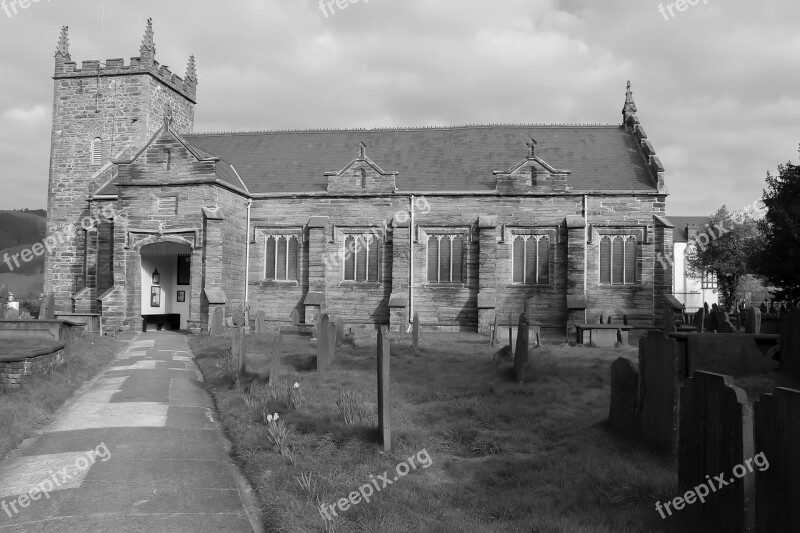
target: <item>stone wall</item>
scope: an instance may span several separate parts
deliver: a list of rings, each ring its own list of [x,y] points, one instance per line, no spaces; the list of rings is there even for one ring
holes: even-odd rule
[[[44,349],[16,354],[11,356],[0,356],[0,387],[15,388],[20,387],[25,379],[33,375],[51,373],[64,363],[66,344],[55,344]]]

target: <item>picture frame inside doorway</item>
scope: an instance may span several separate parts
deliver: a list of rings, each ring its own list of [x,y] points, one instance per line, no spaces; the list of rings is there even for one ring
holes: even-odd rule
[[[154,308],[160,307],[160,299],[161,294],[160,287],[156,286],[151,286],[151,307],[156,307]]]

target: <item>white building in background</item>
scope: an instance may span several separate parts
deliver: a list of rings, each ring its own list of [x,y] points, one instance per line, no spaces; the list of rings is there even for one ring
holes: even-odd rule
[[[673,296],[686,306],[686,312],[695,312],[706,303],[710,306],[719,302],[719,292],[716,278],[713,274],[696,277],[687,274],[687,255],[691,238],[704,230],[709,221],[709,217],[682,217],[670,216],[669,220],[674,226]]]

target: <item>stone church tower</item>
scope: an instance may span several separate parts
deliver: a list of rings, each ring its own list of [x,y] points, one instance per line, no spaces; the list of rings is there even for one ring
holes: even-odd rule
[[[97,296],[114,284],[112,267],[114,210],[111,202],[103,212],[96,202],[90,208],[89,197],[102,186],[116,177],[117,170],[112,161],[130,158],[139,151],[164,124],[165,117],[169,118],[173,128],[183,134],[193,131],[197,83],[194,57],[190,57],[184,78],[178,76],[156,61],[152,20],[148,20],[138,57],[133,57],[128,65],[121,59],[85,60],[79,69],[70,56],[67,27],[62,28],[55,56],[54,95],[48,197],[48,218],[47,233],[52,243],[46,257],[45,293],[54,293],[58,312],[97,312]]]

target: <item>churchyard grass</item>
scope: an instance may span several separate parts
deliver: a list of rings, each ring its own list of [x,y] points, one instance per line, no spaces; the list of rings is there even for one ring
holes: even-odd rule
[[[49,375],[38,375],[27,378],[20,389],[0,390],[0,459],[4,458],[9,452],[52,420],[52,414],[82,385],[98,373],[124,347],[124,343],[112,337],[103,337],[86,335],[75,339],[71,349],[71,354],[57,371]]]
[[[234,445],[233,454],[258,494],[263,521],[268,531],[480,531],[603,532],[682,531],[680,523],[663,521],[654,510],[654,503],[677,493],[676,467],[673,460],[656,457],[611,435],[605,424],[609,406],[609,366],[621,351],[550,345],[531,351],[530,381],[520,385],[513,383],[512,362],[494,362],[486,338],[473,334],[424,333],[418,356],[412,355],[408,339],[392,343],[391,393],[392,452],[378,451],[375,331],[358,332],[356,348],[340,346],[331,369],[321,375],[315,371],[315,349],[308,339],[285,336],[280,383],[298,383],[306,399],[298,409],[289,409],[287,395],[271,393],[267,381],[271,336],[246,336],[248,376],[238,384],[231,383],[216,365],[216,355],[231,345],[228,337],[190,336],[191,347],[219,409],[221,422]],[[395,466],[423,449],[431,456],[432,467],[415,470],[376,494],[369,503],[360,502],[327,524],[319,510],[361,486],[370,475],[394,470]],[[278,454],[270,444],[268,424],[245,403],[265,401],[264,413],[277,413],[291,431],[287,438],[288,454]],[[348,413],[365,407],[367,415],[361,423],[346,424],[338,404],[348,403]],[[621,353],[635,359],[637,351],[632,346]]]

